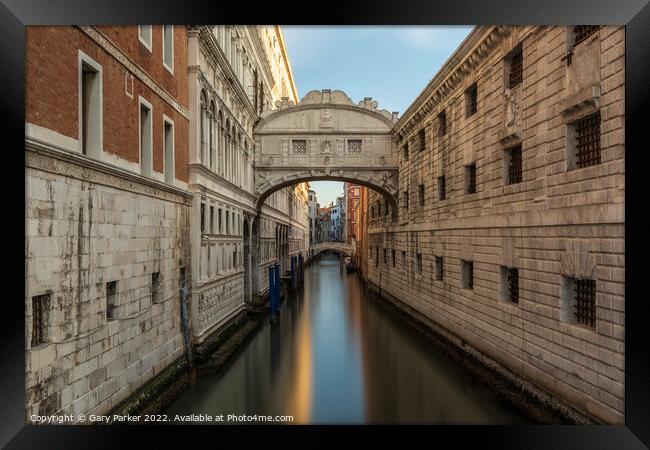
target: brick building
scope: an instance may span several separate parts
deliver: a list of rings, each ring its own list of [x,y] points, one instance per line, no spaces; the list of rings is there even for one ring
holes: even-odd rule
[[[189,278],[189,217],[192,196],[188,191],[188,141],[187,40],[185,27],[169,26],[113,27],[28,27],[26,31],[26,250],[26,391],[27,415],[62,413],[105,413],[162,370],[182,358],[184,350],[180,316],[179,286]]]
[[[426,317],[442,333],[477,350],[518,375],[551,392],[582,413],[602,422],[624,423],[624,27],[559,26],[492,27],[481,26],[474,29],[406,111],[394,128],[395,152],[399,154],[399,204],[397,222],[391,222],[387,204],[376,192],[369,192],[367,241],[364,252],[368,259],[366,277],[369,285]]]

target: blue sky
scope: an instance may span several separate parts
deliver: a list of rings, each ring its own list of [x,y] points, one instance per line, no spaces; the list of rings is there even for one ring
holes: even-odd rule
[[[339,89],[345,91],[355,103],[369,96],[380,103],[378,108],[403,113],[471,30],[470,26],[282,26],[299,98],[314,89]],[[342,194],[342,183],[330,182],[311,182],[312,189],[316,190],[320,205],[328,204]]]

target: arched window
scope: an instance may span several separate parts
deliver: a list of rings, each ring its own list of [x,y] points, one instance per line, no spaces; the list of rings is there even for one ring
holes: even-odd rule
[[[217,168],[214,170],[219,172],[218,173],[222,174],[223,168],[223,125],[224,127],[223,119],[223,115],[220,109],[218,113],[217,134]]]
[[[210,108],[208,116],[209,126],[209,159],[208,163],[210,168],[214,169],[215,164],[214,159],[214,131],[215,109],[214,101],[210,101]]]
[[[205,154],[207,139],[206,133],[207,99],[206,92],[202,90],[200,98],[200,146],[199,150],[200,158],[200,162],[204,164],[205,158]]]

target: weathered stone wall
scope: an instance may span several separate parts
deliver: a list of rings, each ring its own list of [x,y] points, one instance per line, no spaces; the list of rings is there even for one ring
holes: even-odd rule
[[[395,125],[395,152],[400,154],[400,204],[398,221],[371,209],[381,197],[370,191],[368,238],[365,250],[368,261],[367,280],[374,286],[401,300],[511,370],[559,396],[580,411],[604,422],[624,423],[624,28],[604,27],[573,48],[572,27],[478,27]],[[588,168],[572,168],[571,122],[599,110],[601,162]],[[567,294],[564,277],[596,280],[596,319],[594,328],[571,322],[573,312],[564,306]],[[518,143],[522,145],[523,182],[506,184],[507,150]],[[508,91],[507,74],[510,53],[521,42],[523,54],[523,82]],[[508,302],[502,267],[513,267],[519,270],[519,303]],[[473,261],[473,289],[462,287],[461,261]],[[466,193],[466,165],[477,164],[476,193]],[[469,115],[467,89],[477,82],[477,113]],[[440,137],[438,113],[446,112],[446,134]],[[436,280],[436,256],[443,258],[443,279]],[[445,176],[446,199],[441,200],[438,178]],[[418,133],[424,128],[425,146],[420,152]],[[408,160],[404,155],[403,144],[410,142]],[[408,208],[403,196],[408,191]]]
[[[180,266],[189,267],[189,199],[180,195],[154,189],[145,192],[145,187],[107,173],[101,174],[89,169],[30,150],[27,154],[26,185],[27,189],[26,212],[26,372],[27,414],[82,413],[105,413],[183,354],[183,335],[180,327],[179,278]],[[46,316],[46,342],[32,348],[31,339],[33,330],[32,297],[49,293],[49,305]],[[113,319],[107,319],[106,283],[117,280],[117,301]],[[160,301],[152,303],[151,285],[153,272],[161,272]]]

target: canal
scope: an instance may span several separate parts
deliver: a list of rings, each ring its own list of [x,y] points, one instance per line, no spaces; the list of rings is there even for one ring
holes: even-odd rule
[[[510,406],[501,402],[488,388],[480,385],[402,319],[396,317],[388,310],[365,296],[361,282],[355,274],[340,274],[338,256],[329,254],[305,269],[305,289],[283,301],[277,321],[266,318],[255,334],[218,374],[201,376],[164,412],[172,418],[177,414],[242,415],[291,415],[296,423],[333,424],[392,423],[469,424],[503,424],[526,423],[524,417]]]

